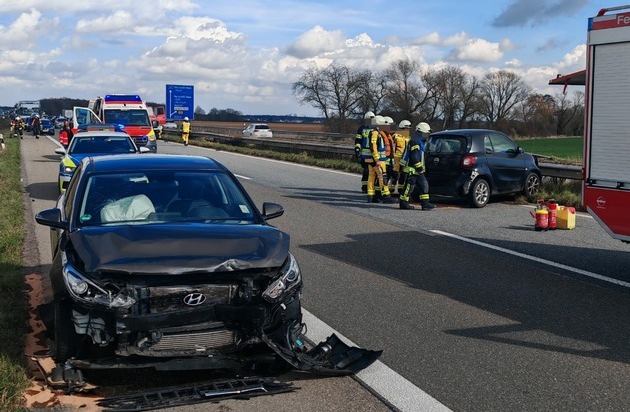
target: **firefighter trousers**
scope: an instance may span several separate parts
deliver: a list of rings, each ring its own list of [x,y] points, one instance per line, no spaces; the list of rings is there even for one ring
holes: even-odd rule
[[[400,196],[400,200],[404,202],[409,202],[412,194],[413,194],[416,187],[419,191],[419,199],[421,204],[429,203],[429,185],[424,173],[419,173],[415,172],[407,172],[407,174],[401,195]]]
[[[390,195],[389,189],[385,181],[386,171],[386,166],[384,162],[379,163],[381,164],[369,163],[368,164],[369,173],[368,177],[367,192],[368,197],[373,197],[376,191],[376,187],[377,183],[381,194],[386,197]]]

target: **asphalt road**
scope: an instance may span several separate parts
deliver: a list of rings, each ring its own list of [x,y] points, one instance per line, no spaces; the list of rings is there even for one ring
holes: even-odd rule
[[[356,378],[402,410],[507,411],[625,411],[630,401],[626,385],[630,380],[629,319],[630,246],[613,240],[589,217],[579,214],[575,230],[536,232],[529,207],[496,200],[483,209],[472,209],[457,201],[441,200],[438,211],[400,211],[396,206],[367,204],[359,189],[359,176],[169,143],[160,141],[159,152],[197,154],[217,158],[237,174],[259,206],[266,200],[284,204],[285,215],[271,222],[292,235],[292,249],[305,273],[304,309],[361,347],[384,350],[381,363],[412,386],[382,382],[392,377],[370,368]],[[199,407],[186,407],[179,410],[332,410],[389,410],[386,406],[352,378],[300,380],[296,393]],[[54,204],[57,159],[52,142],[24,140],[25,186],[36,212]],[[37,227],[43,274],[49,259],[46,231]],[[432,397],[427,404],[409,404],[409,397],[418,388]]]

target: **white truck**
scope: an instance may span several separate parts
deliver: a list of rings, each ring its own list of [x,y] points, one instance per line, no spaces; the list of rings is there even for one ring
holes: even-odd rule
[[[597,15],[588,19],[587,52],[587,63],[586,70],[553,79],[548,83],[563,85],[585,85],[585,108],[582,201],[584,207],[612,237],[630,243],[630,5],[601,9]]]

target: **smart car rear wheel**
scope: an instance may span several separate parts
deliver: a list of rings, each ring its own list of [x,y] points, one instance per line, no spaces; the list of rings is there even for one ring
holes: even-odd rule
[[[487,205],[490,197],[490,188],[488,182],[484,179],[481,178],[476,180],[473,184],[469,193],[470,199],[472,206],[478,208],[482,208]]]
[[[530,172],[525,179],[525,183],[523,193],[527,198],[529,202],[535,200],[538,193],[540,189],[541,184],[541,180],[538,174],[534,172]]]

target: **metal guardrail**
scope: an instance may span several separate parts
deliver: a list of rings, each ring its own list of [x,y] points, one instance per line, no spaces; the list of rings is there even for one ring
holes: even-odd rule
[[[296,140],[284,140],[275,138],[271,139],[263,139],[251,137],[235,136],[213,132],[199,131],[191,133],[190,140],[199,139],[204,139],[224,143],[233,143],[237,141],[242,144],[279,148],[299,152],[311,152],[321,154],[333,154],[339,156],[353,158],[355,149],[344,141],[345,144],[335,144],[332,142],[320,143],[322,142],[307,142]],[[539,162],[539,167],[543,177],[577,180],[582,180],[581,166],[558,164]],[[169,134],[179,134],[179,132],[172,130],[165,130],[164,133]],[[274,135],[279,135],[275,130]],[[346,135],[343,140],[348,138]]]

